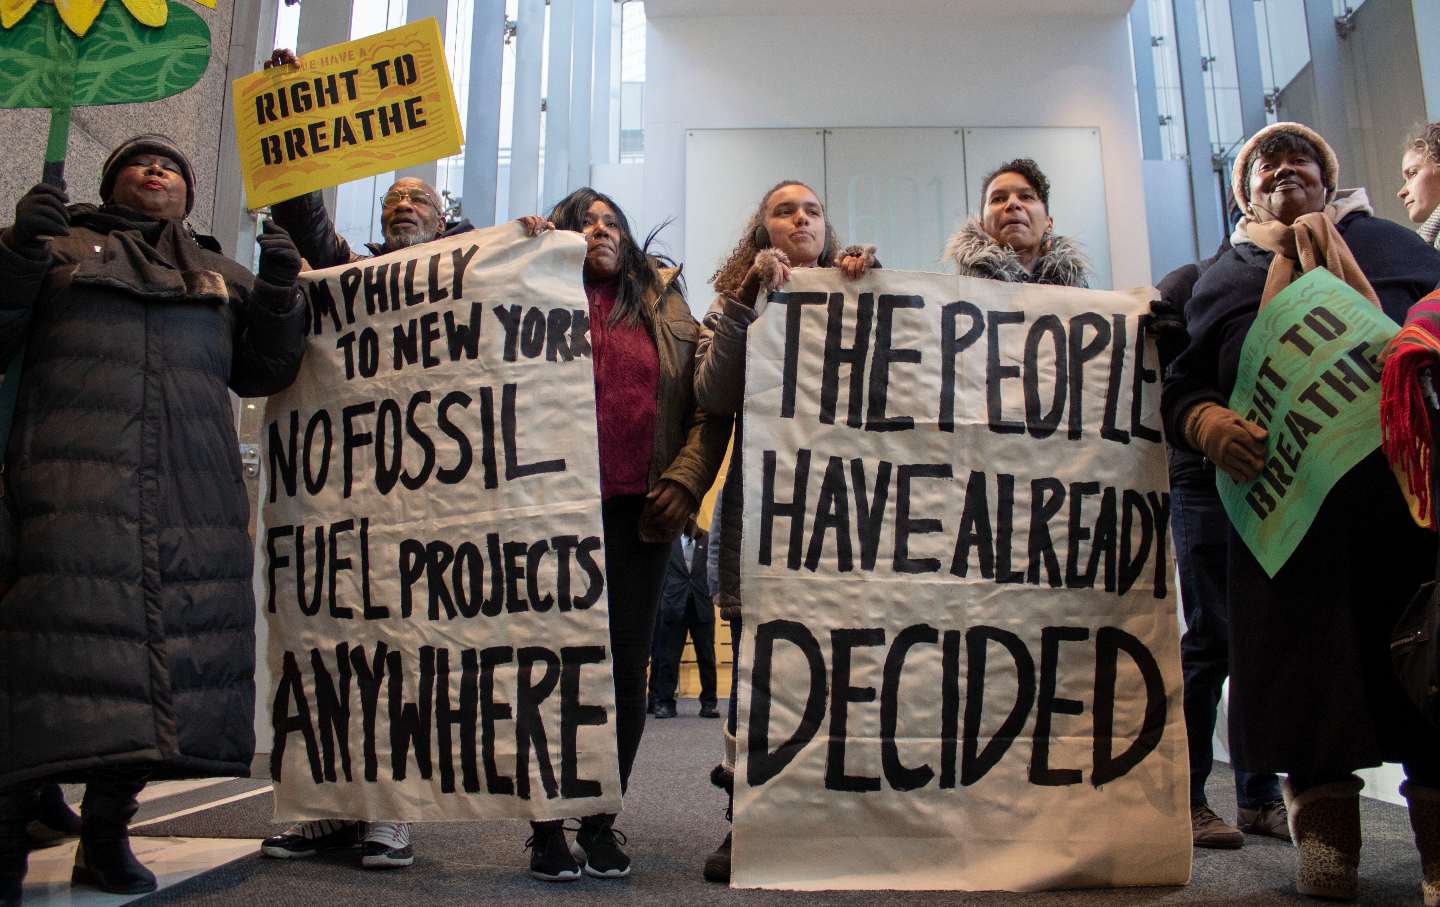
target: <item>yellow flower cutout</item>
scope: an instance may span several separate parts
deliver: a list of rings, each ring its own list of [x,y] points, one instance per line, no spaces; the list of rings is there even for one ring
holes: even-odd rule
[[[54,4],[61,18],[68,28],[78,36],[83,36],[95,20],[106,0],[44,0]],[[126,9],[142,24],[152,27],[162,27],[167,22],[168,12],[167,0],[121,0]],[[22,19],[39,0],[0,0],[0,24],[5,28],[10,28]],[[216,0],[194,0],[199,4],[212,9],[216,7]]]

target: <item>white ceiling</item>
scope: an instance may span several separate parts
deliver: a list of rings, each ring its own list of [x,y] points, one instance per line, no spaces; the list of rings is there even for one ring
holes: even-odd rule
[[[1135,0],[737,0],[645,0],[647,18],[674,17],[773,16],[858,16],[918,16],[962,18],[968,15],[993,16],[1126,16]]]

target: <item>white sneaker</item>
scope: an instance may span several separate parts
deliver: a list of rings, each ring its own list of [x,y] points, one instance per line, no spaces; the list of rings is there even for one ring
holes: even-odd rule
[[[410,830],[411,826],[407,823],[374,822],[367,825],[362,853],[361,863],[363,867],[377,869],[409,867],[414,861]]]
[[[266,839],[261,844],[261,853],[268,857],[285,859],[310,857],[317,853],[352,847],[360,843],[361,822],[330,820],[316,820],[295,823],[284,832]]]

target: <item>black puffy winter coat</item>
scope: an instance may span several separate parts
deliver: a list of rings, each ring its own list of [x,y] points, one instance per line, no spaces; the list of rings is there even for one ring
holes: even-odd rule
[[[13,583],[0,601],[0,786],[46,777],[77,777],[98,767],[137,767],[155,778],[248,774],[253,748],[255,642],[248,509],[229,388],[243,396],[271,394],[293,381],[303,352],[304,310],[297,294],[254,285],[249,271],[196,241],[178,221],[147,221],[122,209],[72,205],[70,233],[50,241],[48,258],[33,260],[14,252],[0,233],[0,357],[24,344],[25,359],[4,469],[4,496]]]

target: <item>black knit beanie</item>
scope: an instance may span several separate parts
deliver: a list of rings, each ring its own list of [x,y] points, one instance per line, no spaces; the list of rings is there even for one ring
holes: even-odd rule
[[[192,166],[188,158],[170,137],[159,134],[142,134],[127,140],[119,145],[108,157],[103,168],[99,194],[104,203],[110,200],[119,170],[133,157],[146,153],[162,155],[174,161],[179,167],[187,189],[185,214],[189,215],[194,205],[195,180]]]

